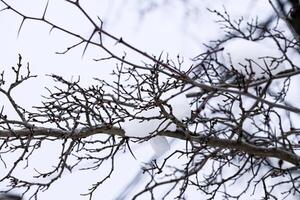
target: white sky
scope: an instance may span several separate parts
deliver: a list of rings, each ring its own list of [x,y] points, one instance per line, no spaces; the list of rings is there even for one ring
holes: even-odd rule
[[[181,1],[169,1],[160,8],[156,9],[141,17],[139,11],[142,7],[137,0],[88,0],[84,6],[94,19],[98,15],[104,22],[104,29],[114,35],[122,38],[134,46],[151,54],[158,55],[163,51],[168,53],[173,59],[178,54],[184,57],[187,66],[192,63],[189,59],[200,53],[203,48],[202,43],[206,43],[211,39],[215,39],[222,33],[214,22],[214,17],[205,9],[208,7],[222,11],[224,5],[233,16],[243,16],[247,19],[258,16],[262,18],[271,10],[266,1],[243,0],[242,5],[240,0],[204,0],[200,1],[190,0],[191,6],[184,6]],[[11,78],[10,68],[15,65],[19,52],[23,57],[23,62],[29,62],[32,73],[40,76],[30,81],[17,90],[14,96],[19,103],[29,109],[34,105],[38,105],[42,99],[40,94],[45,94],[45,86],[52,88],[53,82],[45,74],[57,74],[69,79],[80,75],[83,85],[93,84],[92,77],[96,77],[108,80],[112,79],[109,74],[115,66],[115,62],[106,61],[102,62],[95,62],[91,59],[105,56],[101,50],[90,47],[83,58],[81,58],[83,46],[74,49],[64,55],[57,55],[55,52],[64,50],[75,43],[77,39],[56,30],[49,34],[50,27],[40,22],[25,21],[18,39],[17,32],[22,18],[9,11],[0,12],[0,59],[0,71],[5,70],[7,78]],[[112,178],[104,184],[96,193],[95,199],[114,199],[115,195],[128,183],[141,165],[141,161],[147,161],[151,156],[152,152],[149,146],[136,148],[135,152],[140,161],[135,161],[129,154],[118,156],[115,172]],[[88,188],[97,178],[101,177],[109,165],[105,165],[101,170],[89,172],[79,172],[65,176],[46,191],[40,195],[40,200],[64,199],[82,200],[86,198],[78,194],[86,192]],[[92,28],[71,5],[62,0],[51,0],[46,16],[52,22],[87,37],[91,34]],[[35,154],[31,164],[39,169],[45,169],[54,162],[57,155],[56,150],[57,144],[50,143]],[[31,16],[41,16],[47,0],[9,0],[10,4],[17,9]],[[15,116],[7,105],[7,101],[0,94],[0,106],[4,105],[11,117]],[[126,50],[108,40],[104,40],[117,52],[122,53]],[[19,176],[30,178],[32,168],[18,171]],[[187,194],[188,199],[200,199],[199,195],[195,196],[195,190]],[[141,63],[140,58],[128,52],[130,58],[136,62]],[[2,171],[3,167],[0,163],[0,176]],[[162,2],[158,0],[152,2]],[[0,184],[0,188],[4,186]]]

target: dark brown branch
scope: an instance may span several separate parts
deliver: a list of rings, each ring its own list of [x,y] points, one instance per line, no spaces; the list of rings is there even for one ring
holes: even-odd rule
[[[178,139],[187,140],[198,143],[198,144],[205,145],[216,148],[228,149],[240,151],[254,156],[266,158],[267,157],[272,157],[280,159],[291,163],[297,166],[300,166],[300,156],[285,150],[273,147],[266,148],[253,145],[243,141],[232,140],[206,136],[193,136],[191,135],[187,137],[185,132],[179,131],[172,132],[170,131],[166,131],[159,134],[162,135]],[[123,137],[125,136],[125,132],[121,129],[116,127],[106,126],[91,128],[85,128],[77,130],[74,130],[74,132],[50,128],[35,127],[30,130],[29,129],[13,130],[0,130],[0,137],[4,138],[19,137],[26,137],[30,136],[38,138],[39,136],[43,137],[53,137],[61,139],[63,138],[78,139],[89,137],[89,136],[99,134],[106,134]]]

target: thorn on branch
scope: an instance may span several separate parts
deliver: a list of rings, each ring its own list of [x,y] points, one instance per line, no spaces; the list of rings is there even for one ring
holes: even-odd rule
[[[8,6],[0,10],[0,12],[7,10],[9,10],[11,8]]]
[[[122,44],[123,42],[123,38],[121,36],[118,41],[117,40],[115,44],[116,46],[119,42],[120,43]]]
[[[17,38],[19,38],[20,32],[24,23],[26,19],[26,17],[23,17],[22,21],[19,27],[17,34]]]
[[[47,11],[49,3],[49,0],[48,0],[46,6],[44,10],[44,12],[41,19],[44,20],[45,20],[46,11]]]

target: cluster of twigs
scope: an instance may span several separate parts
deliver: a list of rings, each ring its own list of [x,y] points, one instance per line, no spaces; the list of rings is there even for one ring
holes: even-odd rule
[[[300,159],[299,152],[300,130],[294,127],[295,123],[290,117],[291,113],[299,116],[300,110],[284,99],[288,91],[290,80],[300,73],[297,65],[289,55],[288,52],[298,52],[300,42],[290,37],[276,27],[271,29],[261,25],[257,21],[243,25],[242,20],[234,21],[227,12],[210,11],[219,16],[226,38],[207,44],[207,51],[195,57],[195,64],[185,71],[180,68],[184,65],[179,56],[175,61],[162,55],[157,57],[152,56],[107,32],[91,18],[81,6],[79,1],[66,1],[80,10],[94,27],[94,31],[89,38],[85,38],[47,20],[47,5],[42,17],[30,17],[13,8],[6,1],[2,0],[3,12],[13,12],[23,18],[20,29],[26,20],[32,20],[48,24],[51,29],[57,29],[77,38],[81,41],[69,47],[62,54],[68,53],[69,50],[85,44],[85,51],[91,44],[107,52],[107,57],[96,59],[96,63],[106,59],[115,60],[118,64],[112,75],[114,79],[113,83],[95,78],[98,83],[87,88],[81,86],[79,80],[69,81],[57,75],[50,75],[57,84],[56,88],[48,88],[48,95],[40,106],[34,105],[36,112],[29,112],[20,106],[17,99],[12,98],[11,93],[15,88],[34,77],[31,73],[28,65],[24,68],[20,54],[17,66],[12,68],[15,78],[12,83],[6,82],[4,71],[0,76],[0,92],[8,101],[18,115],[18,119],[11,119],[5,112],[6,105],[2,106],[0,113],[0,157],[3,165],[7,167],[6,174],[0,178],[0,182],[7,181],[9,186],[5,192],[20,188],[24,194],[30,193],[32,198],[37,198],[39,192],[50,187],[52,183],[61,177],[64,171],[73,169],[86,161],[93,161],[85,170],[98,169],[105,162],[110,162],[110,169],[107,175],[91,186],[87,194],[91,197],[100,185],[113,175],[117,153],[130,152],[132,143],[144,142],[150,138],[128,138],[121,126],[125,119],[152,120],[145,117],[137,117],[137,113],[156,107],[161,108],[161,114],[156,118],[170,120],[178,126],[176,131],[161,131],[158,126],[156,133],[150,136],[161,135],[187,142],[185,146],[168,154],[161,163],[153,161],[143,169],[146,177],[147,173],[151,178],[143,190],[136,194],[133,199],[149,193],[154,200],[156,196],[155,189],[167,185],[169,189],[162,196],[174,196],[179,199],[184,199],[187,189],[196,188],[210,200],[220,195],[224,198],[240,199],[245,194],[257,193],[267,199],[271,198],[275,199],[288,196],[299,196],[299,171]],[[219,56],[222,51],[221,44],[235,37],[254,40],[271,39],[282,52],[282,57],[277,60],[278,65],[284,63],[289,70],[257,80],[247,78],[236,72],[230,71]],[[33,181],[24,180],[20,177],[14,176],[14,172],[21,165],[27,162],[36,150],[40,148],[45,141],[61,141],[60,157],[53,170],[46,172],[37,172]],[[162,109],[169,104],[160,97],[173,89],[181,89],[191,101],[192,117],[183,122]],[[126,55],[116,55],[103,41],[104,36],[113,39],[119,45],[145,58],[144,66],[127,60]],[[4,155],[17,153],[18,157],[12,164],[5,161]],[[168,166],[174,158],[184,160],[185,166]],[[234,192],[230,189],[232,184],[244,183]],[[93,41],[93,37],[100,37],[99,43]],[[235,77],[235,81],[229,81],[228,76]],[[273,194],[279,187],[282,192]],[[162,179],[156,179],[166,171]]]

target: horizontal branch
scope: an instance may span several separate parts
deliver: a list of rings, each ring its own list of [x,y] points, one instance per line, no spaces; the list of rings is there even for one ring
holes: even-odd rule
[[[25,128],[26,129],[12,130],[0,130],[0,138],[9,138],[14,137],[12,138],[26,137],[30,136],[33,137],[37,137],[41,136],[46,137],[52,137],[60,139],[61,138],[66,138],[75,139],[86,138],[86,137],[100,133],[119,136],[125,136],[124,132],[122,129],[110,126],[98,126],[100,127],[88,128],[76,129],[73,131],[67,131],[59,129],[51,128],[38,127],[34,127],[29,129]]]
[[[189,136],[191,141],[194,142],[201,144],[204,144],[208,146],[213,147],[225,149],[237,150],[248,154],[251,155],[259,157],[272,157],[277,158],[281,160],[289,162],[297,166],[300,166],[300,156],[297,155],[288,151],[278,148],[273,147],[267,148],[263,147],[259,147],[243,141],[232,140],[226,139],[220,139],[222,138],[204,136],[198,135],[200,136]],[[181,131],[169,132],[171,131],[167,131],[162,134],[162,135],[185,140],[186,138],[185,134]]]
[[[253,156],[266,158],[267,157],[273,157],[293,164],[296,166],[300,166],[300,156],[286,150],[274,147],[259,147],[243,141],[232,140],[228,139],[223,139],[215,137],[201,135],[197,136],[191,136],[193,135],[186,136],[185,132],[178,130],[174,131],[165,131],[160,133],[160,135],[179,139],[184,140],[188,139],[193,142],[211,147],[225,149],[235,150],[246,153]],[[74,131],[66,131],[58,129],[50,128],[39,127],[35,127],[31,129],[9,130],[0,130],[0,138],[11,138],[26,137],[30,136],[33,137],[37,137],[41,136],[46,137],[64,138],[77,139],[89,137],[89,136],[99,134],[105,134],[124,137],[125,133],[123,129],[115,127],[109,126],[98,126],[100,127],[88,128],[77,129]]]

